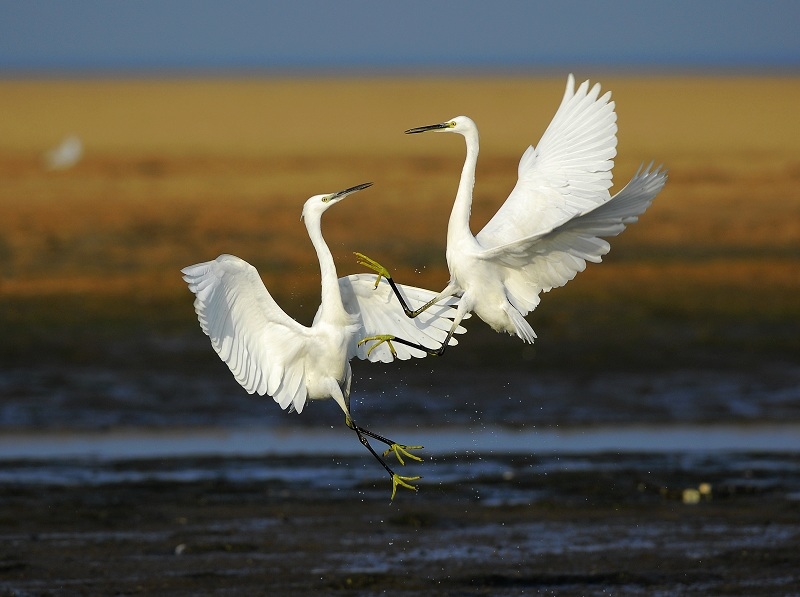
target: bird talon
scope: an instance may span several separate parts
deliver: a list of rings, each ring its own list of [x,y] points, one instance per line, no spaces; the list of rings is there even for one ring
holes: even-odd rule
[[[420,480],[421,476],[406,477],[401,476],[394,473],[392,475],[392,492],[391,499],[394,500],[396,492],[398,485],[414,491],[418,491],[417,487],[407,482],[412,481]]]
[[[403,456],[422,463],[422,458],[408,451],[410,450],[419,449],[423,449],[423,446],[408,446],[394,443],[382,454],[386,458],[390,453],[394,453],[401,465],[405,465],[403,458]]]
[[[374,271],[378,274],[374,287],[377,289],[379,285],[382,276],[388,280],[391,279],[391,274],[386,268],[376,261],[361,253],[355,252],[354,254],[357,258],[357,263]]]
[[[363,338],[358,343],[358,347],[369,341],[376,341],[376,343],[368,349],[367,357],[370,356],[372,351],[383,343],[387,343],[392,354],[393,358],[397,358],[397,353],[391,341],[396,337],[388,334],[378,335]]]

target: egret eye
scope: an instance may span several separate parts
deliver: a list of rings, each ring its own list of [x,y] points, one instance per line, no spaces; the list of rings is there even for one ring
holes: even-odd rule
[[[450,129],[451,128],[455,128],[456,127],[456,123],[455,121],[451,121],[449,124]]]
[[[325,203],[326,203],[330,200],[330,196],[326,196],[322,198],[322,202]]]

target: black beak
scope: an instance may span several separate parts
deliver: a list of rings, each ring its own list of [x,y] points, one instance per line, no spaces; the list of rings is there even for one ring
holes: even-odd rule
[[[371,182],[367,182],[346,189],[335,193],[329,198],[334,199],[342,198],[348,195],[367,188],[375,184]]]
[[[412,134],[435,130],[439,130],[449,128],[449,122],[442,123],[413,128],[406,130],[404,134]]]

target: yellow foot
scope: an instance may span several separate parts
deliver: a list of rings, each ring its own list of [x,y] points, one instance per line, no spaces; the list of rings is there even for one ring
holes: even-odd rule
[[[394,474],[392,476],[392,483],[393,485],[391,499],[393,500],[395,496],[398,485],[414,491],[418,491],[418,488],[408,483],[410,481],[415,481],[420,479],[420,476],[409,477],[405,477]]]
[[[387,343],[393,357],[396,358],[397,354],[395,349],[391,341],[396,338],[394,335],[385,334],[383,335],[377,335],[364,338],[358,342],[358,347],[370,341],[376,341],[376,344],[369,348],[367,355],[369,357],[372,351],[383,343]]]
[[[376,261],[368,257],[361,253],[355,252],[354,254],[357,258],[357,263],[370,269],[371,269],[378,274],[375,284],[376,290],[380,282],[381,277],[387,278],[387,280],[391,278],[391,274],[386,268]]]
[[[422,458],[408,451],[410,450],[419,449],[423,449],[423,446],[407,446],[394,443],[383,453],[384,458],[393,452],[402,466],[406,464],[403,459],[403,456],[422,463]]]

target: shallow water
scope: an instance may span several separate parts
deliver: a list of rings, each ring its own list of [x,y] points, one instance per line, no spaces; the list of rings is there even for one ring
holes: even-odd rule
[[[563,427],[695,424],[770,423],[800,422],[800,366],[785,363],[767,364],[739,370],[671,370],[656,372],[628,372],[614,371],[573,374],[535,371],[451,370],[422,362],[387,366],[380,374],[355,372],[351,410],[357,421],[368,428],[403,427]],[[19,368],[0,371],[0,431],[97,430],[122,427],[174,429],[212,427],[239,428],[253,425],[285,429],[309,427],[318,430],[341,425],[342,413],[332,401],[310,402],[301,415],[285,413],[268,397],[250,396],[239,387],[221,362],[217,368],[189,373],[109,369],[93,367],[53,367]]]
[[[511,505],[539,500],[546,491],[548,474],[573,474],[612,475],[634,469],[665,468],[717,476],[728,471],[734,477],[748,470],[748,479],[737,481],[761,490],[800,474],[800,426],[755,425],[751,426],[614,429],[610,428],[535,432],[499,430],[436,430],[427,434],[428,446],[418,452],[425,459],[420,463],[408,461],[405,467],[392,464],[402,474],[423,475],[423,487],[468,483],[483,487],[484,505]],[[146,430],[102,433],[16,434],[0,436],[0,484],[88,486],[161,482],[192,483],[222,480],[233,483],[266,483],[351,491],[366,483],[380,483],[385,474],[348,430],[313,434],[295,431],[278,433],[268,429],[231,430],[207,429],[176,432]],[[533,492],[529,483],[517,484],[523,478],[535,478],[542,488]],[[800,485],[785,488],[788,495],[800,500]]]
[[[427,365],[410,369],[412,375],[361,378],[354,390],[353,405],[359,423],[401,443],[426,446],[419,453],[427,462],[412,469],[429,483],[456,482],[506,473],[493,467],[494,458],[554,456],[555,467],[598,466],[594,456],[605,454],[723,454],[731,464],[743,453],[800,454],[800,367],[776,366],[770,371],[669,371],[657,373],[597,373],[580,377],[553,374],[466,372],[435,377]],[[93,368],[6,370],[0,377],[0,482],[87,484],[163,479],[177,482],[223,477],[352,488],[383,473],[343,423],[340,409],[331,401],[310,403],[301,415],[284,413],[269,399],[245,394],[224,370],[195,375],[116,371]],[[254,459],[255,464],[179,468],[180,463],[199,458]],[[140,460],[158,462],[160,466],[128,469],[118,463]],[[508,505],[517,498],[507,493],[492,498]],[[342,458],[354,464],[341,467]]]
[[[423,455],[445,456],[459,454],[557,454],[620,452],[706,452],[710,451],[759,452],[800,452],[800,424],[686,425],[656,426],[644,425],[534,429],[474,428],[453,427],[381,430],[386,436],[425,446],[419,453]],[[157,458],[232,456],[236,457],[332,455],[347,456],[366,453],[354,434],[343,425],[338,429],[208,428],[158,429],[132,429],[105,431],[81,431],[26,433],[6,433],[0,436],[0,460],[92,458],[106,460]]]

